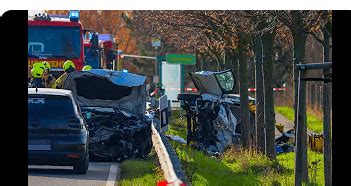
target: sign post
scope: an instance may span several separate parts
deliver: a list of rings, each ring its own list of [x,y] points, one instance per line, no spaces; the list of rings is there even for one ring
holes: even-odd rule
[[[157,34],[153,34],[152,37],[152,43],[151,43],[152,45],[155,49],[155,56],[156,60],[155,67],[155,76],[159,76],[160,76],[161,72],[159,73],[160,70],[159,65],[159,61],[157,59],[157,48],[161,46],[161,37]],[[159,82],[157,82],[161,85],[162,85],[161,78],[159,77]],[[157,83],[155,87],[157,88]]]

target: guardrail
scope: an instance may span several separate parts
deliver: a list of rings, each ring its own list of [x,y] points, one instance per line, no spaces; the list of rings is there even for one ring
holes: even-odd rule
[[[160,124],[158,119],[154,118],[152,124],[151,123],[152,135],[152,141],[160,163],[161,164],[161,168],[164,174],[164,176],[167,181],[167,185],[170,186],[180,186],[191,185],[186,181],[186,177],[184,171],[182,170],[180,162],[176,154],[171,145],[164,134],[157,132],[159,131],[155,128],[159,128]]]

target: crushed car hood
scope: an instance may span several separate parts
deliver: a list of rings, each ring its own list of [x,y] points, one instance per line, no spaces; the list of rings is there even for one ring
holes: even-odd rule
[[[71,91],[77,100],[78,104],[82,107],[110,107],[123,108],[131,112],[140,116],[145,115],[146,105],[146,88],[145,83],[146,77],[140,75],[118,71],[115,71],[103,69],[95,69],[88,71],[77,71],[73,72],[68,75],[63,88]]]
[[[220,97],[224,94],[228,94],[233,93],[235,86],[235,78],[231,70],[225,70],[227,71],[216,72],[208,71],[204,71],[192,73],[190,73],[191,78],[197,90],[202,94],[212,94]]]

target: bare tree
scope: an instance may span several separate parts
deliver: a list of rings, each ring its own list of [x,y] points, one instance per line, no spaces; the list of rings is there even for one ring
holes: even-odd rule
[[[295,185],[300,185],[304,182],[308,182],[308,173],[307,150],[307,127],[306,108],[302,106],[301,113],[297,113],[298,104],[297,104],[298,96],[305,99],[305,91],[299,91],[300,95],[298,92],[298,88],[302,90],[306,90],[306,83],[302,82],[300,87],[298,87],[298,72],[296,68],[296,64],[301,64],[305,63],[305,50],[307,37],[316,26],[319,25],[320,16],[317,11],[271,11],[270,13],[275,16],[285,25],[289,28],[292,34],[293,38],[293,45],[294,83],[294,108],[295,118],[294,122],[297,133],[301,134],[300,138],[296,138],[296,144],[295,177]],[[300,73],[303,77],[304,72]],[[302,103],[306,100],[301,101]]]

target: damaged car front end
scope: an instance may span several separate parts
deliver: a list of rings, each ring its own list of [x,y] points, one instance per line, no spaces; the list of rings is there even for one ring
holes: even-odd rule
[[[219,153],[223,152],[227,146],[240,142],[241,129],[240,112],[240,96],[233,93],[235,86],[235,78],[231,70],[228,70],[220,72],[202,71],[189,74],[196,88],[200,94],[178,94],[178,100],[180,100],[182,108],[186,110],[187,124],[187,142],[192,141],[194,146],[210,154]],[[250,121],[251,127],[254,128],[254,116],[251,112]],[[249,101],[254,103],[254,99],[250,97]]]
[[[87,123],[90,136],[90,146],[89,151],[92,159],[108,161],[120,161],[130,158],[145,158],[150,151],[152,146],[151,137],[151,121],[145,116],[146,104],[146,96],[147,96],[145,83],[146,77],[144,76],[118,71],[113,71],[102,69],[94,69],[89,71],[71,72],[65,81],[64,88],[72,91],[83,113]]]

